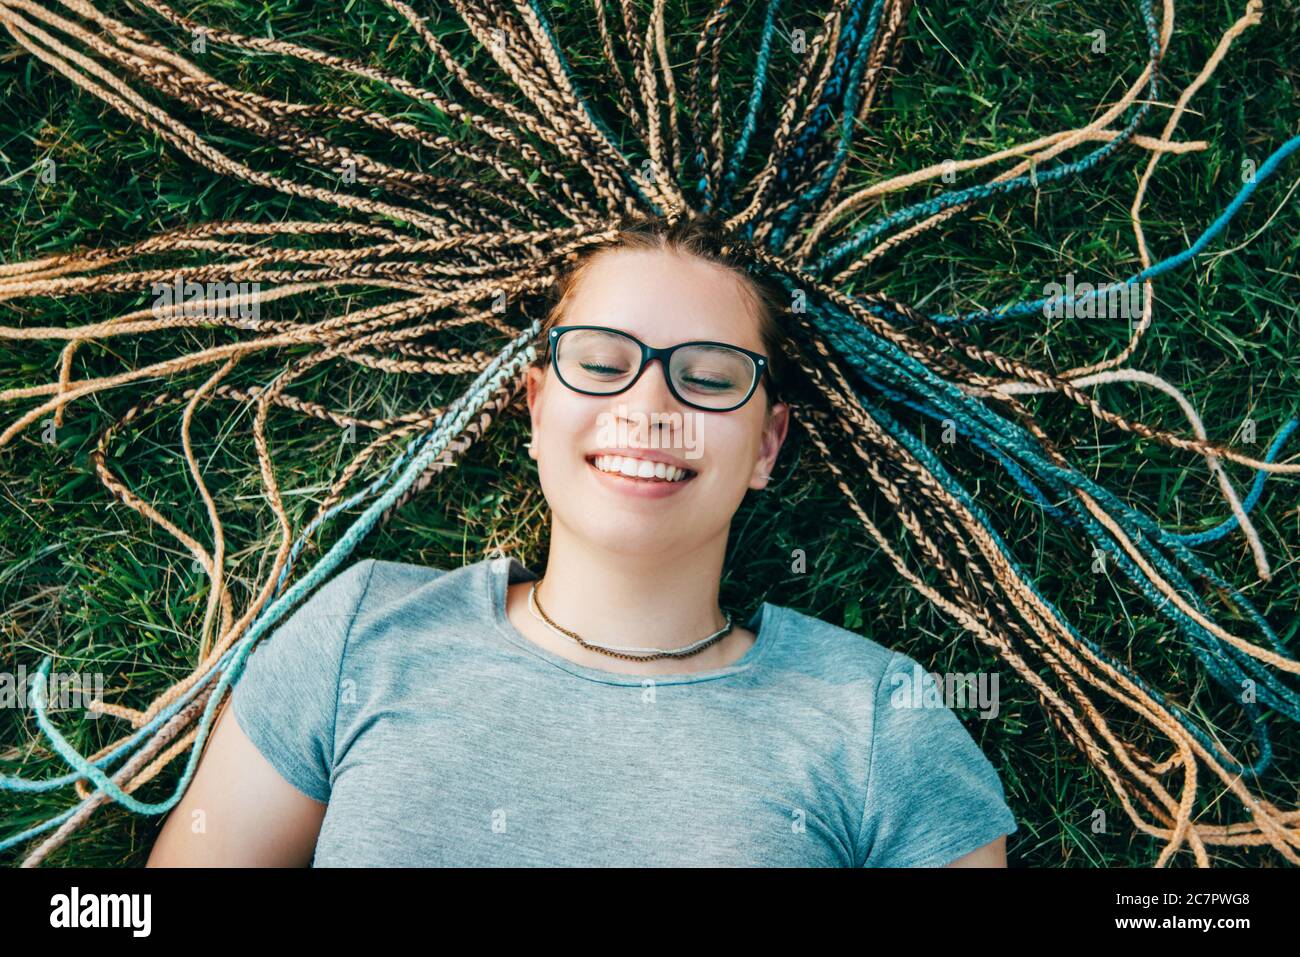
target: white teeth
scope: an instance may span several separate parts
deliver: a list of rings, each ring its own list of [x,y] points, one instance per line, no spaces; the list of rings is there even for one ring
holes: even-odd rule
[[[658,480],[674,482],[683,480],[687,476],[687,471],[661,462],[654,462],[629,456],[609,455],[597,455],[591,462],[600,471],[621,474],[628,477],[646,480]]]

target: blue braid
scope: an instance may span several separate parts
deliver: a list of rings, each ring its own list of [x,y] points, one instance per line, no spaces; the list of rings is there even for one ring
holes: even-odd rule
[[[1269,178],[1287,157],[1300,148],[1300,134],[1284,143],[1261,165],[1252,180],[1248,181],[1219,216],[1198,238],[1193,244],[1177,254],[1162,260],[1123,281],[1122,285],[1132,285],[1170,272],[1187,264],[1206,247],[1228,225],[1260,183]],[[1061,308],[1063,304],[1083,301],[1104,291],[1100,287],[1082,295],[1047,298],[1007,305],[990,310],[978,311],[959,316],[937,315],[929,318],[941,323],[983,321],[1022,316],[1038,312]]]
[[[1090,169],[1115,152],[1130,139],[1158,98],[1158,64],[1159,48],[1151,0],[1142,0],[1143,15],[1147,25],[1150,50],[1148,96],[1139,106],[1133,117],[1115,138],[1076,162],[1061,164],[1045,172],[1034,172],[1007,180],[989,183],[959,191],[945,193],[905,208],[855,232],[852,237],[835,246],[810,267],[810,271],[819,279],[845,258],[855,254],[876,237],[893,228],[939,212],[952,206],[981,201],[999,195],[1080,174]]]
[[[1198,545],[1220,540],[1232,532],[1240,524],[1235,514],[1230,516],[1213,528],[1199,533],[1171,534],[1171,536],[1187,545]],[[1292,418],[1280,429],[1262,460],[1268,463],[1274,462],[1286,441],[1300,424],[1300,420]],[[1242,504],[1242,511],[1248,515],[1260,498],[1269,473],[1265,470],[1257,469],[1250,492]]]
[[[775,33],[775,18],[779,10],[782,0],[768,0],[768,4],[760,47],[757,56],[752,89],[742,130],[733,150],[720,190],[719,210],[725,213],[731,210],[732,192],[757,123],[757,115],[760,107],[769,70],[772,43]]]
[[[571,84],[578,102],[584,112],[609,143],[616,144],[616,138],[606,125],[590,107],[560,45],[538,0],[528,0],[529,5],[536,15],[545,34],[567,78]],[[657,215],[663,215],[663,210],[644,195],[630,173],[625,169],[619,169],[625,182],[640,201],[648,206]],[[619,154],[627,162],[627,157],[619,149]]]
[[[860,79],[869,61],[870,46],[875,39],[884,0],[875,0],[865,29],[860,38],[841,112],[839,141],[832,161],[814,184],[804,191],[795,202],[780,215],[768,238],[768,247],[775,252],[783,248],[788,230],[805,208],[820,200],[826,193],[846,158],[861,95]]]
[[[171,797],[159,803],[144,803],[123,792],[101,769],[141,737],[155,729],[193,698],[213,675],[207,675],[183,696],[106,756],[92,763],[75,749],[48,719],[43,685],[53,659],[48,655],[37,670],[38,681],[33,689],[32,706],[40,729],[63,759],[79,773],[64,776],[65,783],[87,777],[98,785],[96,792],[80,804],[53,819],[0,842],[0,851],[56,826],[101,792],[136,813],[161,813],[171,808],[180,798],[194,772],[215,708],[228,688],[237,682],[247,655],[258,637],[334,570],[400,495],[409,488],[455,436],[461,433],[491,395],[537,355],[531,341],[540,331],[540,321],[536,321],[487,366],[464,393],[438,420],[429,433],[413,440],[398,461],[409,460],[394,484],[363,512],[306,576],[260,612],[244,637],[225,653],[212,673],[221,672],[218,684],[206,707],[184,771]],[[48,790],[59,785],[51,781],[33,782],[14,777],[0,777],[0,789],[20,791]],[[335,515],[359,498],[355,496],[334,506],[326,515]],[[390,480],[396,470],[390,467],[382,480]],[[383,482],[378,480],[365,491],[376,489]],[[305,530],[298,543],[299,548],[309,533]]]
[[[875,337],[843,316],[832,304],[827,306],[826,315],[839,321],[821,323],[838,351],[858,369],[873,370],[930,399],[933,404],[926,413],[953,419],[955,423],[966,423],[961,431],[971,433],[980,428],[978,419],[985,419],[984,428],[994,427],[991,438],[1004,444],[1011,433],[1013,453],[1029,459],[1030,465],[1050,483],[1077,515],[1077,520],[1114,556],[1119,567],[1159,609],[1167,603],[1118,546],[1109,540],[1104,530],[1062,485],[1082,487],[1116,511],[1137,545],[1162,571],[1171,583],[1191,591],[1178,571],[1147,542],[1141,526],[1161,537],[1164,531],[1076,472],[1065,471],[1033,452],[1033,438],[1003,419],[992,415],[980,402],[944,383],[888,342]],[[1233,658],[1244,657],[1243,663],[1265,686],[1259,697],[1267,703],[1272,703],[1289,715],[1296,713],[1295,694],[1285,687],[1256,660],[1230,646],[1226,656],[1219,642],[1207,633],[1204,628],[1178,610],[1169,613],[1192,639],[1193,647],[1218,683],[1238,691],[1243,673]],[[1272,753],[1265,730],[1254,707],[1246,707],[1260,745],[1261,759],[1249,768],[1256,773],[1266,767]],[[1189,562],[1203,577],[1215,577],[1180,545],[1172,543],[1185,561]],[[866,352],[860,344],[836,334],[842,330],[876,347],[876,355]],[[1257,613],[1250,616],[1276,646],[1276,639]],[[1023,474],[1011,473],[1026,490],[1032,485]],[[916,366],[923,372],[918,378],[939,383],[940,389],[916,380]],[[1192,603],[1198,612],[1206,612],[1203,603],[1193,595]],[[1219,751],[1197,731],[1197,736],[1209,750]],[[1245,771],[1242,766],[1221,754],[1224,763]],[[1248,608],[1250,603],[1235,595],[1233,603]],[[1047,498],[1039,493],[1034,497],[1045,504]],[[889,362],[880,353],[888,353],[895,361]],[[907,371],[896,368],[911,365],[915,367]],[[978,418],[970,420],[970,412],[975,411]],[[988,422],[988,417],[998,419],[998,423]]]

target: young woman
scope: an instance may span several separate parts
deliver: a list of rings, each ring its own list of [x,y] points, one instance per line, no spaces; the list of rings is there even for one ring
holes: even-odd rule
[[[783,368],[779,308],[771,290],[722,253],[716,221],[698,217],[635,222],[613,243],[583,257],[566,273],[544,331],[546,353],[527,375],[533,457],[552,516],[544,574],[506,555],[450,570],[376,560],[357,561],[325,585],[253,651],[230,701],[237,720],[219,720],[190,787],[163,827],[149,865],[1005,866],[1005,835],[1017,829],[997,774],[955,715],[944,707],[908,707],[922,696],[900,692],[922,672],[914,659],[813,617],[765,601],[743,625],[724,614],[717,602],[730,522],[747,491],[764,489],[787,432],[789,413],[776,394]]]

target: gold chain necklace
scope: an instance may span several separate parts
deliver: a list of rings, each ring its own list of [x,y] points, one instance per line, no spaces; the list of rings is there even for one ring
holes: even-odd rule
[[[585,648],[615,657],[630,660],[653,660],[665,657],[687,657],[693,655],[715,643],[733,630],[732,616],[726,614],[726,623],[723,628],[709,636],[681,649],[669,650],[615,648],[586,642],[576,633],[563,628],[546,615],[537,598],[537,590],[540,580],[532,585],[529,596],[530,612],[535,607],[541,619],[553,630],[572,639]],[[630,651],[646,651],[648,654],[629,654]]]

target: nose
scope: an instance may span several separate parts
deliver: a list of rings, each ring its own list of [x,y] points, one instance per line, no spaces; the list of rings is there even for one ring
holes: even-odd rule
[[[634,385],[629,389],[613,398],[635,411],[648,411],[675,410],[681,408],[668,385],[667,376],[667,369],[662,359],[657,357],[649,360]]]
[[[676,423],[680,416],[689,412],[688,408],[677,401],[668,386],[664,364],[657,356],[648,362],[634,385],[624,392],[609,398],[616,418],[626,421],[629,428],[646,428],[652,433],[657,430],[660,434],[634,435],[631,441],[663,447],[672,446],[676,440]]]

